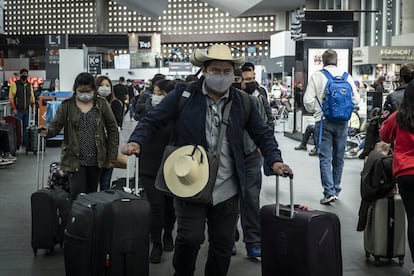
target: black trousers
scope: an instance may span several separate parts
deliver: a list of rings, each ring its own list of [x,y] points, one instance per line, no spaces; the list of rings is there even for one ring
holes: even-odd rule
[[[161,243],[161,239],[162,229],[165,232],[170,232],[173,230],[175,222],[175,214],[174,210],[173,197],[167,196],[163,193],[155,188],[155,177],[150,176],[146,175],[140,175],[140,180],[144,188],[145,194],[150,204],[151,208],[151,239],[153,243]]]
[[[235,233],[235,227],[238,219],[239,209],[239,199],[237,195],[214,206],[211,204],[199,204],[183,201],[175,198],[174,203],[177,221],[177,235],[173,260],[173,264],[176,276],[193,276],[194,274],[196,261],[199,249],[205,238],[205,224],[207,221],[208,229],[209,245],[208,256],[205,268],[205,276],[224,276],[227,274],[230,262]]]
[[[70,195],[71,201],[75,200],[77,196],[81,193],[89,193],[97,191],[98,182],[100,177],[101,169],[97,166],[84,166],[80,165],[79,170],[76,172],[69,173]]]
[[[302,139],[301,144],[301,145],[306,146],[311,136],[313,135],[315,141],[314,142],[315,146],[317,146],[316,135],[315,136],[315,131],[319,131],[319,129],[317,130],[315,129],[315,125],[311,124],[306,127],[305,132]]]
[[[408,236],[408,241],[412,259],[414,263],[414,175],[405,175],[397,178],[397,181],[401,197],[403,201],[406,213],[408,226],[407,232]]]

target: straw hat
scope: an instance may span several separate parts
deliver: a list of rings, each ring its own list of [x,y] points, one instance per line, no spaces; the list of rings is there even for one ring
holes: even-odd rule
[[[207,184],[209,176],[209,168],[207,154],[203,147],[199,145],[187,145],[177,149],[169,155],[164,164],[163,171],[166,185],[173,194],[180,197],[190,197],[199,193]]]
[[[204,62],[211,60],[230,61],[234,63],[236,68],[240,67],[244,64],[245,58],[244,56],[236,58],[232,57],[231,50],[228,46],[219,44],[215,44],[206,49],[195,49],[190,56],[190,60],[193,65],[201,67]]]

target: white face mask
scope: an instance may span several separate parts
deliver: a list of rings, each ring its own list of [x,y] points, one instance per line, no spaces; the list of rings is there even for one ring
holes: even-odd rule
[[[166,96],[158,95],[152,95],[152,98],[151,103],[153,107],[154,107],[160,103],[163,99]]]
[[[82,102],[87,103],[93,100],[94,96],[94,92],[86,93],[81,93],[77,92],[76,95],[77,99]]]
[[[205,77],[205,82],[208,88],[209,88],[219,93],[223,93],[223,94],[227,91],[234,81],[234,74],[230,75],[216,74],[206,74]]]
[[[99,86],[98,89],[98,94],[103,97],[106,97],[110,95],[111,93],[111,87],[105,86],[101,85],[103,86]]]

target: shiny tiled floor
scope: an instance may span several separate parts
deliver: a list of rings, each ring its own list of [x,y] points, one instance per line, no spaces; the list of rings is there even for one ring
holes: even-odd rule
[[[402,268],[396,263],[385,263],[378,268],[371,262],[366,262],[363,248],[362,233],[355,232],[359,202],[359,174],[364,163],[358,159],[346,160],[343,178],[343,189],[340,200],[330,206],[323,206],[319,204],[319,200],[322,195],[319,178],[318,158],[308,156],[304,151],[294,151],[293,148],[298,145],[297,141],[285,137],[280,133],[276,133],[285,161],[293,167],[295,174],[295,202],[308,205],[312,207],[337,213],[341,220],[343,264],[345,276],[360,276],[371,275],[375,276],[408,275],[409,270],[413,265],[410,261],[410,255],[407,247],[406,263]],[[33,256],[30,244],[31,231],[30,206],[30,194],[36,190],[36,156],[30,153],[27,157],[22,150],[17,155],[18,159],[13,165],[0,169],[0,276],[13,275],[53,276],[64,275],[63,252],[58,247],[54,255],[47,255],[40,251],[37,257]],[[232,258],[229,276],[254,275],[261,275],[260,260],[247,260],[242,242],[238,242],[238,254]],[[168,276],[173,275],[171,262],[173,253],[165,253],[160,264],[150,266],[150,275],[159,276]],[[271,204],[274,200],[274,177],[264,177],[261,200],[263,204]],[[200,251],[197,266],[196,276],[202,276],[207,252],[206,243]],[[60,148],[49,147],[46,151],[46,164],[59,159]],[[288,201],[288,185],[282,182],[281,190],[282,203]],[[133,123],[126,122],[124,133],[133,128]],[[121,170],[116,170],[113,177],[121,177],[125,172]]]

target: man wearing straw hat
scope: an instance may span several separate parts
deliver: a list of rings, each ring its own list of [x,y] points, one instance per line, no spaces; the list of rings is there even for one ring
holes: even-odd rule
[[[196,261],[199,249],[205,238],[205,225],[207,221],[209,240],[209,250],[204,275],[213,276],[226,275],[229,267],[234,239],[236,225],[239,213],[239,192],[244,194],[245,176],[243,142],[244,129],[248,132],[265,157],[276,174],[283,175],[291,171],[289,166],[284,164],[273,132],[266,124],[253,103],[248,114],[242,94],[231,86],[234,80],[234,69],[240,67],[244,62],[244,57],[233,57],[229,46],[215,44],[206,49],[196,49],[189,58],[193,65],[201,67],[203,75],[198,81],[186,87],[184,92],[178,86],[166,96],[160,104],[139,121],[128,142],[121,150],[126,154],[139,153],[142,147],[151,142],[151,137],[156,130],[164,126],[171,120],[175,120],[174,140],[174,145],[181,147],[170,155],[163,166],[165,182],[169,189],[175,197],[174,202],[178,227],[173,262],[176,276],[190,276],[194,275]],[[200,192],[209,178],[209,172],[206,152],[215,152],[219,152],[219,165],[210,202],[206,203],[191,202],[185,199]],[[223,112],[230,106],[230,112],[224,138],[219,141],[219,131],[223,122]],[[184,107],[180,108],[180,97],[189,97]],[[221,140],[222,147],[216,147]]]

